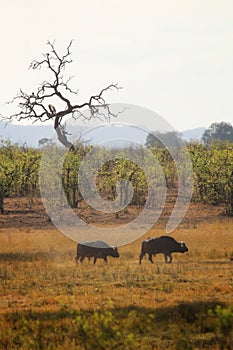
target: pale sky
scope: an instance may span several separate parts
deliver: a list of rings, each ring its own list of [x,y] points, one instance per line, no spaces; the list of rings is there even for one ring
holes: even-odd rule
[[[71,39],[75,39],[72,48],[74,64],[70,65],[68,75],[75,75],[72,85],[81,91],[77,103],[81,103],[110,83],[117,83],[124,88],[120,91],[108,93],[108,102],[135,104],[153,110],[164,118],[178,131],[204,126],[208,127],[213,122],[227,121],[233,124],[233,0],[228,0],[146,0],[142,1],[122,0],[68,0],[64,1],[0,0],[1,8],[0,28],[1,32],[0,97],[0,113],[8,113],[4,103],[12,98],[20,88],[28,92],[35,90],[38,84],[48,77],[42,71],[38,74],[28,69],[30,61],[41,58],[41,54],[47,50],[46,41],[56,39],[58,49],[65,48]]]

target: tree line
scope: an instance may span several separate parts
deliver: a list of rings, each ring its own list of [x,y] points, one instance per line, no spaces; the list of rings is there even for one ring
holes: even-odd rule
[[[193,201],[224,206],[226,214],[233,215],[233,143],[228,141],[219,141],[215,140],[209,145],[195,141],[186,144],[192,163],[194,175]],[[0,212],[4,214],[4,197],[40,197],[39,174],[40,165],[43,149],[36,149],[21,145],[13,145],[8,141],[0,140]],[[108,161],[100,167],[96,179],[97,189],[102,198],[110,201],[117,198],[117,182],[129,186],[123,180],[129,180],[133,186],[134,192],[130,205],[143,206],[147,200],[148,190],[147,178],[138,164],[143,161],[144,154],[138,148],[137,153],[133,147],[126,151],[136,157],[134,162],[124,158],[125,149],[115,150],[114,159]],[[80,192],[78,175],[80,166],[84,158],[93,147],[80,144],[72,151],[67,153],[62,166],[62,185],[69,203],[73,208],[78,207],[83,198]],[[162,168],[168,189],[177,189],[178,183],[178,176],[176,166],[169,149],[157,144],[148,146]],[[157,167],[149,164],[147,168],[150,179],[150,183],[156,187],[162,183],[162,176]],[[127,203],[128,187],[122,187],[123,191],[121,196],[122,204]],[[87,165],[86,172],[93,172],[95,159],[91,159]],[[111,150],[101,148],[99,157],[106,157]],[[50,144],[50,161],[53,162],[53,148],[58,146]],[[87,182],[85,186],[91,186]],[[183,176],[185,179],[185,168]]]

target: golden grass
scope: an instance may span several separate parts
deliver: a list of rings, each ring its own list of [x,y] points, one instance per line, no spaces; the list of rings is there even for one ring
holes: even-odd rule
[[[184,240],[189,248],[189,252],[184,254],[173,254],[173,264],[165,264],[162,255],[155,256],[153,266],[145,256],[140,266],[138,262],[142,238],[126,246],[119,247],[120,259],[109,258],[107,266],[102,260],[97,260],[96,266],[86,260],[81,264],[75,265],[76,243],[65,237],[55,229],[37,230],[21,229],[0,229],[0,347],[4,349],[110,349],[114,348],[121,349],[218,349],[223,342],[223,350],[232,342],[232,311],[223,307],[233,306],[233,262],[229,260],[233,253],[233,227],[231,219],[221,219],[211,223],[187,224],[174,231],[173,236],[179,241]],[[165,233],[162,228],[156,227],[145,236],[159,236]],[[209,317],[208,310],[214,310],[217,304],[221,308]],[[219,330],[219,319],[221,327],[227,324],[228,328]]]
[[[143,260],[141,266],[137,263],[142,239],[129,245],[119,248],[120,259],[109,258],[107,266],[102,260],[97,260],[96,266],[86,260],[81,264],[75,265],[76,243],[66,238],[56,230],[18,230],[12,229],[0,230],[0,290],[1,296],[0,303],[1,313],[20,310],[57,310],[63,303],[76,309],[91,308],[98,309],[111,303],[117,307],[126,307],[130,305],[135,305],[139,307],[164,307],[178,304],[183,302],[216,301],[232,304],[233,298],[233,264],[230,260],[230,256],[233,255],[233,227],[231,219],[210,223],[203,223],[194,228],[189,227],[176,230],[172,235],[178,240],[184,240],[189,248],[189,252],[185,254],[174,254],[172,264],[165,264],[163,256],[159,255],[154,258],[154,265],[150,264],[146,256]],[[165,233],[159,228],[149,231],[150,237],[157,236]]]

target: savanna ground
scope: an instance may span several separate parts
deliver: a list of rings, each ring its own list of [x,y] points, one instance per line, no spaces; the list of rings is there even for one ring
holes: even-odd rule
[[[163,256],[159,255],[154,258],[154,265],[150,264],[146,256],[139,267],[138,260],[142,238],[126,246],[119,248],[120,259],[108,258],[108,265],[98,259],[95,266],[86,259],[83,264],[75,265],[76,243],[63,236],[50,222],[39,199],[6,199],[5,206],[6,214],[0,216],[0,349],[231,349],[233,342],[233,261],[229,261],[233,253],[233,218],[221,216],[222,208],[192,203],[181,225],[171,235],[179,241],[184,240],[189,249],[187,254],[173,254],[173,264],[165,264]],[[82,216],[96,221],[96,225],[122,225],[137,214],[137,210],[131,207],[128,213],[122,213],[119,218],[96,216],[84,207],[76,211]],[[147,233],[146,238],[165,234],[165,224],[170,211],[168,204],[159,223]]]

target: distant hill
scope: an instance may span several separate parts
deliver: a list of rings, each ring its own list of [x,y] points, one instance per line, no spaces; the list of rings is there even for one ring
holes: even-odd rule
[[[38,147],[39,141],[40,139],[45,138],[51,138],[54,132],[53,129],[52,125],[44,125],[40,126],[30,125],[24,126],[26,125],[20,125],[8,124],[0,122],[0,136],[5,140],[9,140],[13,143],[26,144],[31,147]]]
[[[183,139],[187,141],[195,140],[200,141],[206,129],[207,128],[202,127],[198,127],[200,128],[189,129],[182,132],[181,131],[182,136],[182,140]]]
[[[76,139],[82,135],[81,138],[88,143],[99,144],[109,141],[114,140],[120,140],[121,146],[125,147],[131,142],[142,144],[146,143],[146,137],[147,135],[144,130],[137,128],[129,126],[109,126],[107,129],[100,126],[94,127],[93,128],[81,127],[80,125],[76,125],[68,124],[67,129],[71,142]],[[40,125],[42,126],[34,125],[27,126],[23,125],[5,124],[0,122],[0,136],[5,140],[9,140],[13,143],[23,144],[27,144],[29,146],[38,148],[39,144],[39,141],[44,138],[53,138],[53,140],[56,140],[55,132],[52,125]],[[119,146],[119,143],[116,144]]]
[[[54,130],[52,125],[21,125],[7,124],[0,121],[0,136],[5,140],[9,140],[13,143],[26,144],[31,147],[39,147],[39,140],[46,138],[50,138],[54,137]],[[109,127],[107,133],[108,131],[108,139],[111,140],[111,138],[116,139],[122,137],[122,140],[126,140],[129,139],[137,143],[142,144],[146,143],[146,136],[145,132],[140,132],[139,127],[138,130],[133,127],[120,127],[122,128],[116,127]],[[204,127],[197,128],[188,130],[181,132],[182,139],[187,141],[194,140],[200,140],[205,130]],[[90,132],[86,135],[89,140],[94,143],[99,143],[107,137],[103,130],[97,128]],[[79,135],[78,129],[81,128],[77,126],[77,130],[72,132],[76,135]]]

